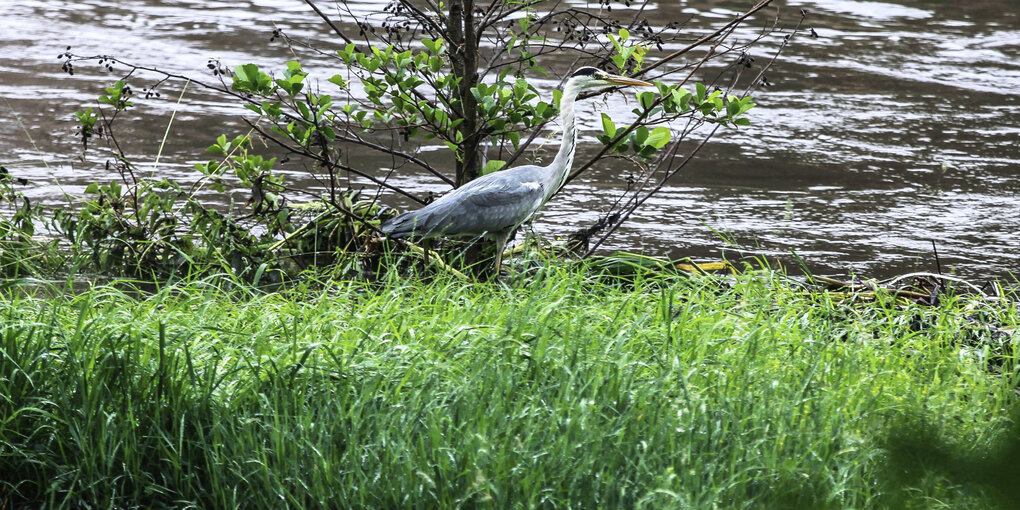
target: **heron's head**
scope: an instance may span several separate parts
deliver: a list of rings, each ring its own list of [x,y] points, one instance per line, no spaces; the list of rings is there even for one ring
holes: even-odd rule
[[[577,83],[578,88],[582,89],[611,86],[651,86],[654,84],[640,80],[629,78],[623,76],[611,74],[596,68],[586,66],[578,69],[573,72],[568,81]]]

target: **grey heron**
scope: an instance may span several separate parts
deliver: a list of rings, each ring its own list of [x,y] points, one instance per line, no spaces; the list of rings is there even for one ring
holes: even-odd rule
[[[415,236],[425,239],[441,236],[484,236],[496,241],[494,274],[498,277],[502,256],[507,240],[517,227],[534,215],[565,182],[572,164],[577,142],[577,129],[574,110],[575,99],[582,90],[615,85],[630,86],[652,86],[647,82],[611,74],[593,67],[583,67],[576,70],[565,83],[560,103],[560,117],[563,134],[561,145],[553,161],[548,166],[524,165],[487,174],[465,184],[420,209],[402,214],[383,223],[381,227],[382,232],[392,238]]]

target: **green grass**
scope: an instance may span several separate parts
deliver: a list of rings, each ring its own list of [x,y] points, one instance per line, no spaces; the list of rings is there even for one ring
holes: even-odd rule
[[[757,271],[734,277],[696,277],[612,285],[576,269],[546,267],[530,278],[499,284],[466,284],[451,280],[336,283],[269,294],[193,281],[144,294],[101,287],[68,297],[38,297],[10,289],[0,304],[0,506],[92,507],[311,508],[361,507],[736,508],[985,508],[997,497],[996,487],[941,471],[938,465],[902,467],[889,445],[910,421],[926,421],[925,437],[944,445],[944,453],[980,460],[1010,432],[1010,410],[1016,403],[1016,307],[948,299],[938,308],[896,304],[891,298],[855,303],[802,288],[773,273]]]

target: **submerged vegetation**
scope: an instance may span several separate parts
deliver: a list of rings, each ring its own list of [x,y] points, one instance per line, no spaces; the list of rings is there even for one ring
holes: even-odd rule
[[[0,473],[0,506],[270,508],[399,507],[874,508],[986,507],[997,502],[1018,502],[1006,479],[962,474],[957,465],[983,466],[1017,436],[1009,410],[1017,408],[1017,307],[1008,302],[945,294],[937,306],[913,304],[882,291],[868,295],[820,292],[767,269],[720,275],[636,272],[624,278],[585,265],[548,265],[500,283],[465,284],[457,279],[310,282],[270,295],[215,277],[173,284],[148,292],[104,285],[72,295],[21,286],[6,287],[0,306]],[[898,437],[924,438],[923,449]]]

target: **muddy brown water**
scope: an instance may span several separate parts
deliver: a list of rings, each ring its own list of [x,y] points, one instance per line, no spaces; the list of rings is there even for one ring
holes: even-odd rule
[[[751,127],[721,131],[693,162],[613,236],[604,248],[707,260],[759,255],[791,263],[793,250],[818,274],[881,276],[936,269],[930,246],[935,240],[943,269],[972,279],[1020,275],[1020,7],[1015,0],[874,2],[845,0],[777,1],[784,24],[791,25],[802,8],[809,10],[807,23],[820,37],[798,36],[767,76],[774,86],[757,91]],[[38,202],[64,204],[91,182],[112,180],[99,157],[82,158],[71,120],[74,111],[89,105],[124,69],[108,72],[81,62],[72,78],[63,72],[57,56],[69,45],[79,55],[109,54],[140,64],[208,79],[207,60],[216,58],[228,66],[252,61],[273,70],[292,57],[284,47],[268,42],[274,25],[328,49],[338,46],[327,27],[298,0],[207,1],[193,0],[6,0],[0,23],[0,164],[32,182],[21,189]],[[203,151],[219,133],[241,133],[238,108],[193,86],[177,106],[180,83],[163,85],[160,100],[141,101],[122,128],[122,140],[147,174],[194,180],[193,164],[207,158]],[[592,223],[620,193],[631,170],[619,161],[602,164],[572,183],[550,203],[534,226],[543,235],[561,235]],[[648,4],[655,20],[693,19],[691,26],[704,28],[724,22],[750,1],[687,1]],[[597,109],[625,117],[632,104],[616,96],[581,105],[591,118],[583,123],[581,152],[596,149]],[[421,192],[447,189],[425,175],[400,174],[398,184]],[[385,2],[369,0],[345,3],[355,15],[376,22]],[[297,166],[284,166],[290,180],[315,192],[317,183]],[[237,207],[245,198],[243,189],[229,195],[205,194],[209,201]],[[152,165],[171,112],[178,110],[158,166]],[[324,79],[333,63],[313,57],[301,58]],[[386,171],[389,160],[360,159],[361,166]],[[133,84],[137,91],[154,81],[140,75]],[[760,27],[776,12],[772,8],[755,20]],[[556,82],[537,79],[545,94]],[[754,52],[765,59],[767,45]]]

